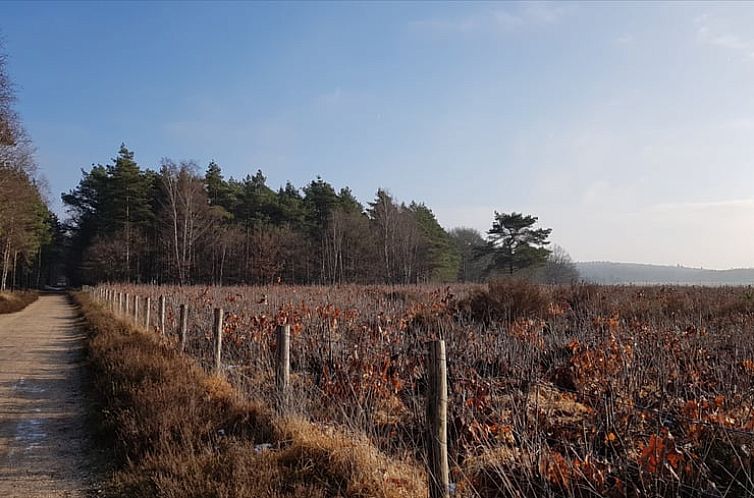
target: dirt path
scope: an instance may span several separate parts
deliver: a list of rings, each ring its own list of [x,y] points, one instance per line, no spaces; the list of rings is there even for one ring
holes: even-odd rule
[[[85,403],[83,388],[83,337],[78,326],[76,310],[64,295],[45,295],[21,312],[0,316],[0,497],[86,497],[90,489],[88,461],[89,442],[87,438]]]

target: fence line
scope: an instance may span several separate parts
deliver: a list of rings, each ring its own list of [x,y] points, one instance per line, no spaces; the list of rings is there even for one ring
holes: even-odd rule
[[[426,408],[427,422],[427,466],[430,498],[447,498],[450,494],[450,486],[447,443],[448,397],[447,391],[449,382],[491,382],[508,379],[504,377],[481,377],[473,379],[456,376],[448,376],[446,347],[444,339],[427,342],[427,357],[428,391]],[[288,406],[290,381],[290,325],[277,325],[274,359],[275,387],[277,408],[284,409]],[[595,394],[558,386],[538,380],[530,384],[603,402],[615,403],[639,412],[649,412],[660,416],[662,426],[666,425],[664,419],[671,412],[659,408],[641,405],[606,395]],[[129,303],[133,300],[133,322],[138,325],[140,296],[109,289],[92,293],[98,300],[104,302],[108,308],[129,319]],[[215,307],[212,328],[213,371],[218,374],[223,372],[222,356],[223,344],[224,310]],[[186,351],[189,329],[189,306],[182,302],[179,306],[179,316],[176,347],[182,352]],[[673,413],[674,419],[734,434],[750,437],[754,436],[754,431],[724,427],[718,424]],[[156,329],[161,335],[166,335],[166,297],[160,294],[158,302],[158,321]],[[670,484],[691,491],[701,493],[707,492],[679,481]],[[150,313],[151,299],[147,296],[145,311],[146,328],[150,330]]]

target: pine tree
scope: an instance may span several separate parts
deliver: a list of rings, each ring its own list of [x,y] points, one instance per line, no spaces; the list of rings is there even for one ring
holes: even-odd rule
[[[210,204],[213,206],[218,206],[224,209],[227,213],[232,213],[235,209],[237,202],[236,196],[233,188],[224,178],[220,167],[215,161],[211,161],[209,164],[205,173],[204,180]]]
[[[239,195],[235,210],[235,215],[239,222],[248,227],[258,227],[270,225],[276,216],[278,211],[276,193],[266,185],[266,178],[260,169],[253,177],[249,175],[241,182]]]
[[[518,270],[545,263],[550,252],[545,246],[549,244],[548,238],[552,229],[533,228],[539,218],[514,212],[509,214],[495,212],[492,227],[488,232],[488,243],[483,253],[492,254],[492,261],[487,271],[502,270],[512,276]]]

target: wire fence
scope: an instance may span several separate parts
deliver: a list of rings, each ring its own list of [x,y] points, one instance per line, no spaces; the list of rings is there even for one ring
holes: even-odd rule
[[[391,317],[405,316],[405,302],[384,298],[377,307],[381,311],[365,319],[322,299],[324,291],[294,303],[286,294],[301,292],[293,288],[275,294],[259,289],[252,300],[231,289],[175,289],[144,286],[127,289],[103,285],[92,292],[112,310],[180,347],[207,371],[217,371],[215,310],[219,302],[223,307],[221,373],[250,398],[277,403],[281,398],[277,379],[279,327],[287,324],[290,336],[290,378],[286,386],[286,411],[318,421],[365,433],[380,448],[395,455],[415,459],[432,468],[428,453],[427,407],[431,405],[426,342],[442,338],[447,342],[448,371],[447,424],[452,480],[445,485],[447,493],[493,496],[630,496],[754,496],[754,432],[754,391],[750,382],[740,382],[735,404],[698,388],[693,398],[642,393],[641,387],[628,393],[609,378],[630,369],[646,376],[646,367],[627,360],[637,355],[638,346],[605,342],[608,354],[601,356],[570,346],[572,358],[592,361],[604,375],[603,384],[574,387],[572,379],[541,378],[539,365],[554,361],[547,349],[532,342],[525,324],[503,333],[479,335],[468,323],[451,332],[424,310],[417,310],[412,319],[425,322],[415,327],[398,326]],[[181,341],[181,307],[188,309],[185,341]],[[751,349],[735,350],[736,361],[745,362]],[[582,364],[573,361],[569,375],[577,375]],[[687,338],[695,348],[698,337]]]

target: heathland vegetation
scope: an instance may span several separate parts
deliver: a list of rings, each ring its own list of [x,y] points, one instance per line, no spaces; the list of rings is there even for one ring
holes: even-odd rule
[[[344,430],[318,426],[300,417],[276,414],[269,404],[251,400],[230,386],[226,380],[206,373],[191,358],[177,352],[171,341],[118,320],[95,304],[84,293],[77,296],[87,323],[88,361],[91,367],[98,414],[98,432],[102,445],[112,452],[113,473],[101,489],[107,496],[124,497],[303,497],[362,496],[392,498],[423,496],[427,492],[420,468],[388,459],[363,437]]]
[[[622,496],[750,496],[754,491],[754,432],[753,390],[754,368],[754,300],[744,288],[544,286],[509,279],[487,285],[471,284],[444,286],[309,286],[219,287],[118,285],[101,287],[94,294],[106,305],[148,331],[139,341],[164,345],[144,347],[145,353],[113,351],[113,368],[134,369],[128,385],[130,403],[141,404],[144,366],[132,366],[161,350],[167,367],[184,381],[185,357],[172,352],[180,349],[206,370],[226,380],[246,399],[267,407],[278,407],[277,358],[280,325],[290,327],[290,379],[283,413],[325,431],[349,434],[351,447],[387,456],[398,467],[383,482],[398,494],[426,496],[417,482],[433,481],[427,477],[429,385],[428,342],[443,339],[446,345],[448,394],[447,415],[451,490],[459,497],[549,496],[553,497]],[[386,490],[374,487],[360,495],[347,473],[332,470],[331,443],[319,442],[319,457],[296,449],[295,437],[260,441],[273,444],[257,448],[271,460],[294,468],[327,487],[326,496],[382,496]],[[180,339],[180,304],[188,307],[185,341]],[[206,458],[225,459],[219,442]],[[159,296],[165,296],[164,328],[158,307]],[[153,422],[148,423],[162,439],[170,435]],[[196,414],[216,430],[213,416]],[[224,308],[224,318],[218,327],[215,308]],[[108,340],[131,341],[124,331]],[[363,458],[354,451],[351,473]],[[142,472],[164,476],[157,466]],[[217,344],[223,361],[218,369]]]

